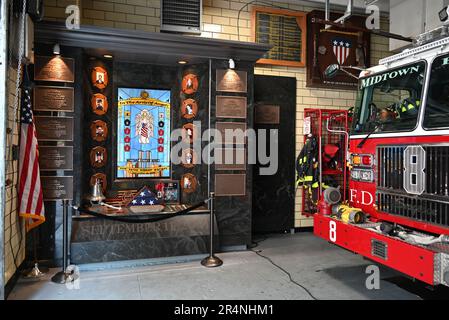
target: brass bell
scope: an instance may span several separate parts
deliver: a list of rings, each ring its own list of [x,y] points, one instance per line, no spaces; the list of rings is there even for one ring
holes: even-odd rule
[[[88,197],[87,200],[88,200],[92,203],[99,203],[106,199],[106,198],[103,194],[102,190],[102,186],[99,181],[100,180],[96,180],[95,184],[92,186],[91,193]]]

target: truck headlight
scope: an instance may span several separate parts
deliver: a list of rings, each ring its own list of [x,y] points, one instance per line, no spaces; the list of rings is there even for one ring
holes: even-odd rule
[[[373,170],[357,169],[353,169],[351,172],[351,176],[352,180],[366,182],[373,182],[374,180],[374,174]]]

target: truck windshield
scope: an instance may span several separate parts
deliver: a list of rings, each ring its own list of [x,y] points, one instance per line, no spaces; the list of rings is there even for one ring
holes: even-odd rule
[[[448,128],[449,126],[449,55],[446,55],[436,58],[432,65],[430,77],[429,92],[427,96],[427,100],[423,126],[427,129]]]
[[[425,80],[425,62],[419,62],[381,73],[361,79],[359,87],[360,88],[354,112],[353,130],[353,134],[377,133],[384,132],[409,131],[414,129],[416,125],[422,98],[422,93]]]

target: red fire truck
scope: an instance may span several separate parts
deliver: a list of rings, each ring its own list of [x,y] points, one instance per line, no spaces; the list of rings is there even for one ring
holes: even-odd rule
[[[449,285],[449,46],[448,27],[421,36],[416,46],[401,53],[381,60],[379,65],[362,72],[360,76],[358,97],[355,105],[349,141],[348,163],[349,169],[348,204],[339,208],[337,203],[332,210],[333,214],[320,212],[314,215],[314,232],[317,236],[378,263],[385,265],[430,285]],[[352,219],[361,211],[367,219]],[[437,41],[429,39],[436,36]]]

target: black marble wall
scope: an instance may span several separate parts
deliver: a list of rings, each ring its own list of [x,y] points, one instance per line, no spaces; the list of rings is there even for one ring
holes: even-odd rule
[[[215,116],[215,69],[226,69],[228,61],[213,60],[211,64],[212,71],[209,79],[209,63],[183,66],[164,66],[94,58],[84,53],[82,48],[62,48],[62,56],[75,58],[75,111],[73,115],[75,119],[74,160],[74,171],[66,173],[74,175],[74,203],[79,204],[90,191],[89,181],[92,174],[99,172],[105,173],[108,178],[107,196],[114,196],[116,191],[126,189],[138,189],[145,185],[150,185],[158,180],[143,179],[115,180],[116,131],[117,87],[129,87],[171,90],[172,118],[171,125],[172,129],[181,128],[186,122],[201,121],[201,136],[209,127],[209,80],[211,84],[211,128],[214,128],[217,120]],[[168,245],[174,248],[183,243],[182,250],[175,250],[170,254],[193,254],[205,251],[206,242],[205,233],[198,236],[192,234],[191,242],[185,240],[188,232],[176,240],[168,240],[144,237],[120,244],[121,239],[115,239],[113,243],[106,239],[101,240],[84,238],[79,242],[80,222],[75,219],[73,230],[70,224],[73,252],[73,261],[84,262],[103,261],[120,248],[120,252],[124,252],[134,246],[135,250],[140,250],[144,245],[148,248],[161,248],[151,252],[145,249],[142,254],[133,254],[115,259],[140,258],[170,255],[166,249]],[[219,173],[246,173],[246,195],[241,197],[216,197],[216,215],[219,240],[219,246],[242,246],[251,244],[252,166],[248,164],[246,170]],[[62,248],[62,207],[60,202],[46,203],[47,222],[39,227],[40,241],[39,259],[47,259],[61,266]],[[184,173],[191,173],[196,176],[198,183],[196,191],[190,194],[184,193],[180,197],[183,203],[192,204],[207,198],[209,191],[214,191],[214,166],[202,162],[191,169],[178,165],[172,165],[171,179],[179,181]],[[92,87],[90,78],[93,66],[103,66],[109,73],[109,85],[102,93],[108,97],[109,109],[106,115],[97,116],[90,109],[91,94],[100,91]],[[254,64],[237,60],[237,70],[247,71],[249,91],[245,94],[225,94],[246,96],[248,100],[247,120],[237,120],[246,122],[248,128],[253,128],[253,85],[254,77],[253,72]],[[90,148],[97,145],[103,145],[108,151],[108,162],[104,168],[94,169],[90,166],[89,155]],[[94,142],[90,135],[90,122],[99,119],[107,122],[109,131],[108,139],[102,143]],[[181,92],[181,83],[183,76],[189,72],[198,75],[199,87],[197,93],[187,97]],[[199,109],[196,118],[187,120],[181,117],[181,103],[184,98],[193,98],[197,100]],[[49,51],[48,46],[36,46],[37,53],[44,55]],[[196,222],[182,220],[181,222],[189,225]],[[201,141],[202,148],[208,145],[208,141]],[[220,119],[219,121],[237,121],[234,119]],[[144,240],[145,245],[138,242]],[[105,252],[110,251],[110,255]]]
[[[211,166],[211,189],[213,192],[214,184],[214,175],[217,173],[223,174],[228,173],[246,173],[246,196],[221,196],[216,198],[216,212],[220,234],[220,246],[242,246],[251,244],[252,206],[252,175],[253,165],[247,164],[245,171],[239,171],[231,170],[215,172],[215,166]],[[247,128],[253,128],[254,110],[254,64],[243,61],[236,60],[236,65],[235,70],[247,72],[247,94],[242,93],[216,92],[216,69],[228,69],[228,60],[214,60],[212,64],[212,83],[211,90],[212,94],[211,101],[211,127],[215,128],[216,122],[241,122],[246,123]],[[216,118],[216,94],[228,96],[247,96],[247,119],[230,119]]]

